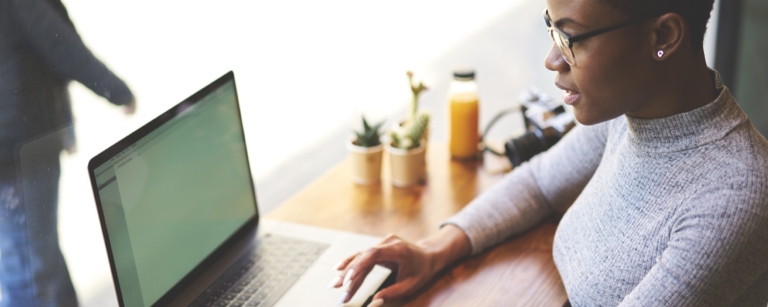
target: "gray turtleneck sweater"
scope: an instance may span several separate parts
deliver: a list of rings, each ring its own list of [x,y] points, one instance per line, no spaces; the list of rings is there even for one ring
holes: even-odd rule
[[[717,74],[713,72],[719,96],[714,102],[692,111],[660,119],[639,119],[626,116],[592,126],[578,126],[549,151],[538,156],[506,176],[499,184],[480,196],[447,222],[463,229],[471,242],[474,255],[512,235],[525,231],[538,223],[545,217],[576,199],[562,218],[555,235],[553,255],[572,306],[766,306],[768,302],[768,142],[753,127]]]

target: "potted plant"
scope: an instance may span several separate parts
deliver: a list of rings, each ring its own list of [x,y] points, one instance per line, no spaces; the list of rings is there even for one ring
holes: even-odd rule
[[[370,184],[374,184],[380,182],[381,175],[382,153],[383,146],[380,139],[380,129],[384,121],[370,126],[363,115],[362,120],[363,127],[362,131],[354,131],[355,135],[346,145],[350,153],[353,166],[353,179],[355,183],[363,185]]]
[[[392,181],[395,186],[405,187],[410,186],[425,179],[426,171],[426,163],[425,156],[426,140],[424,136],[429,123],[430,117],[429,112],[421,111],[416,114],[415,119],[406,122],[404,126],[396,126],[390,133],[391,139],[386,148],[389,155],[392,173]]]

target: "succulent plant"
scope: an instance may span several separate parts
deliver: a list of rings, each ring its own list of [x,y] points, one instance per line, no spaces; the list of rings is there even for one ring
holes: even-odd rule
[[[416,114],[415,119],[406,123],[403,127],[399,127],[399,129],[394,129],[389,133],[394,147],[407,150],[417,148],[421,145],[420,143],[429,123],[430,115],[428,112],[422,111]]]
[[[374,125],[369,125],[367,121],[364,116],[362,116],[363,130],[361,131],[355,131],[356,136],[355,145],[363,147],[373,147],[377,146],[381,144],[380,139],[380,130],[385,121],[382,121]]]

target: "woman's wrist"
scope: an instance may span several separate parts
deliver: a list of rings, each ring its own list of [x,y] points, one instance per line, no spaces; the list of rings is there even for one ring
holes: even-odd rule
[[[431,259],[430,264],[430,270],[433,275],[437,273],[455,261],[470,254],[471,250],[471,246],[469,240],[463,230],[453,225],[449,224],[441,228],[439,232],[417,242],[416,245],[423,249]]]

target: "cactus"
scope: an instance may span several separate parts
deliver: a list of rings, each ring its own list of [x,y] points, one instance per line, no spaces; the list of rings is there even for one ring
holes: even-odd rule
[[[411,108],[408,121],[411,122],[415,120],[417,116],[419,100],[419,96],[421,92],[428,89],[421,81],[418,84],[418,85],[413,82],[413,74],[411,71],[407,71],[407,75],[409,80],[410,87],[412,92],[412,99]]]
[[[372,126],[368,124],[368,123],[364,116],[362,118],[363,128],[362,132],[355,130],[356,138],[355,144],[362,147],[373,147],[377,146],[381,144],[380,139],[380,129],[384,122],[384,121],[378,123]]]
[[[394,147],[407,150],[419,147],[423,136],[429,123],[430,117],[429,113],[423,111],[417,113],[414,120],[407,122],[404,126],[399,129],[393,130],[390,134],[392,141]]]

